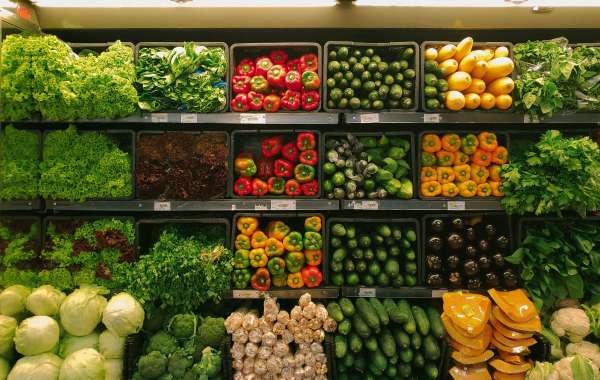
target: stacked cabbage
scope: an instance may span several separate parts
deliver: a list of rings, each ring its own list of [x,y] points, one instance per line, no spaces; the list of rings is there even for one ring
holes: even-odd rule
[[[94,286],[82,287],[67,296],[48,284],[32,290],[20,285],[14,285],[0,292],[0,380],[85,380],[118,380],[122,379],[125,338],[140,331],[144,320],[144,311],[139,302],[126,293],[120,293],[107,300],[106,289]]]

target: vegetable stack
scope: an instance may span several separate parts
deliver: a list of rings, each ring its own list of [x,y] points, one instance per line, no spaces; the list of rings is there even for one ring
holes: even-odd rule
[[[413,187],[410,162],[410,142],[404,138],[397,136],[389,137],[382,133],[378,139],[375,135],[371,136],[357,137],[348,133],[345,137],[330,137],[326,139],[326,161],[322,168],[324,175],[323,189],[328,199],[378,199],[391,198],[410,199],[413,195]]]
[[[358,298],[353,301],[347,298],[342,298],[337,302],[330,302],[327,307],[330,315],[338,324],[337,331],[334,341],[337,371],[339,380],[346,380],[362,377],[383,377],[391,379],[403,378],[436,379],[441,378],[439,371],[443,341],[445,334],[439,312],[432,306],[411,305],[407,300],[401,300],[370,298]]]
[[[412,109],[415,104],[415,49],[410,46],[406,47],[394,46],[382,48],[335,46],[328,53],[328,76],[326,81],[328,94],[327,105],[328,109],[353,110]]]
[[[530,347],[537,343],[533,336],[542,330],[540,318],[535,307],[522,289],[505,292],[492,289],[488,292],[495,305],[485,295],[456,292],[449,292],[443,295],[444,310],[441,319],[448,335],[448,342],[453,350],[451,356],[455,364],[449,371],[452,378],[456,380],[471,378],[491,379],[486,363],[494,369],[494,379],[525,379],[525,373],[533,366],[527,357],[530,353]]]
[[[320,105],[320,88],[321,80],[319,76],[319,63],[317,54],[309,53],[294,58],[289,56],[285,49],[270,50],[269,55],[262,55],[254,59],[246,57],[237,63],[232,81],[232,88],[235,95],[230,109],[235,112],[262,111],[266,112],[291,111],[316,111]]]
[[[31,286],[37,286],[38,282],[38,274],[36,268],[32,268],[31,264],[35,262],[38,258],[39,242],[38,243],[40,225],[35,218],[25,219],[0,218],[0,254],[2,266],[2,271],[0,271],[0,285],[4,288],[17,284]]]
[[[487,110],[495,108],[501,110],[508,110],[512,104],[511,94],[515,85],[510,76],[514,68],[514,62],[509,56],[510,52],[507,46],[497,46],[473,50],[474,40],[470,37],[466,37],[456,45],[450,43],[443,46],[430,46],[424,50],[424,93],[426,101],[424,107],[429,110],[446,109],[453,111],[482,109]]]
[[[37,133],[33,131],[19,130],[10,125],[8,125],[0,131],[0,200],[28,200],[36,198],[38,194],[39,167],[40,159],[40,144]]]
[[[268,195],[296,197],[298,196],[317,197],[319,193],[317,139],[314,132],[300,132],[290,136],[275,135],[264,138],[261,142],[260,151],[256,155],[248,152],[239,153],[234,159],[234,168],[237,178],[234,184],[234,194],[238,196],[255,196],[259,197]]]
[[[244,289],[250,284],[252,288],[261,291],[267,291],[272,287],[281,287],[300,288],[304,286],[312,288],[320,285],[323,279],[320,267],[323,260],[323,244],[321,232],[322,224],[321,216],[313,216],[306,218],[303,223],[304,233],[294,230],[282,220],[274,219],[268,221],[264,220],[261,227],[258,218],[247,216],[241,216],[237,219],[236,226],[238,234],[235,239],[235,247],[234,270],[232,274],[232,281],[234,289]]]
[[[390,287],[415,286],[417,282],[416,243],[417,239],[414,224],[358,222],[356,223],[335,223],[331,225],[329,244],[331,255],[330,261],[331,283],[337,286],[355,286],[362,285],[369,286]]]
[[[481,197],[502,197],[501,165],[508,163],[508,152],[507,148],[499,144],[497,136],[490,132],[482,132],[477,135],[473,134],[468,134],[461,137],[455,133],[444,134],[441,138],[436,134],[430,133],[423,135],[421,139],[421,155],[420,192],[422,197],[454,197],[458,196],[468,198],[476,196]]]

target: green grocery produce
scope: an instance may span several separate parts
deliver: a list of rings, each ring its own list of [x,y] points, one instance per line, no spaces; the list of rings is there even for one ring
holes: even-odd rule
[[[16,129],[11,125],[7,125],[0,133],[0,200],[27,200],[36,198],[38,195],[38,182],[40,154],[39,155],[40,143],[36,132]]]
[[[354,46],[350,47],[342,46],[333,46],[328,53],[329,61],[327,66],[328,107],[332,109],[375,110],[390,109],[412,109],[415,104],[415,94],[411,91],[414,87],[416,74],[414,62],[415,50],[411,47],[392,46],[371,48]],[[349,52],[341,55],[340,52]]]

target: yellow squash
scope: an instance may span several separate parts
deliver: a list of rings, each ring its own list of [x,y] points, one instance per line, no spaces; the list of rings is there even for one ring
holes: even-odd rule
[[[489,298],[483,295],[471,293],[455,292],[448,292],[443,295],[443,310],[446,315],[458,329],[462,330],[466,336],[476,336],[482,333],[490,317],[491,311],[491,302]]]
[[[542,328],[540,319],[538,315],[528,321],[523,323],[519,323],[512,320],[497,306],[492,307],[492,314],[495,319],[507,327],[514,330],[521,332],[541,332],[541,328]]]
[[[508,338],[496,330],[495,330],[493,334],[494,339],[500,343],[506,346],[511,347],[528,347],[533,345],[537,342],[534,338],[520,339],[517,340]]]
[[[509,94],[513,91],[514,87],[514,81],[509,77],[504,77],[496,79],[487,85],[487,91],[491,93],[496,96],[502,95]]]
[[[488,347],[490,343],[492,335],[492,329],[487,323],[481,334],[477,336],[473,337],[466,335],[454,325],[448,316],[442,313],[441,319],[446,331],[450,337],[459,343],[475,350],[482,350]]]
[[[492,313],[490,320],[492,327],[506,337],[510,339],[527,339],[532,337],[534,335],[531,333],[524,333],[512,330],[505,326],[501,323],[496,320]]]
[[[438,50],[438,54],[437,59],[438,62],[442,62],[453,57],[455,55],[457,48],[455,45],[451,44],[447,44]]]
[[[456,50],[453,58],[460,62],[463,58],[467,56],[471,51],[473,46],[473,40],[471,37],[467,37],[460,41],[459,43],[456,47]]]
[[[493,351],[489,350],[485,350],[482,354],[475,356],[469,356],[464,353],[460,351],[453,351],[451,355],[452,359],[461,364],[470,365],[482,363],[486,362],[494,356]]]
[[[486,365],[482,364],[483,365],[465,366],[456,366],[452,367],[449,371],[450,376],[455,380],[492,380]]]
[[[482,79],[487,83],[489,83],[496,79],[507,76],[511,74],[514,68],[514,64],[511,58],[505,57],[501,57],[499,58],[495,58],[487,62],[488,64],[486,72]]]
[[[500,359],[494,359],[489,362],[490,365],[498,371],[508,374],[513,374],[524,373],[529,370],[533,366],[529,362],[522,364],[517,365],[508,363]]]
[[[525,373],[511,374],[504,373],[499,371],[494,371],[493,375],[493,379],[496,380],[524,380],[525,378]]]

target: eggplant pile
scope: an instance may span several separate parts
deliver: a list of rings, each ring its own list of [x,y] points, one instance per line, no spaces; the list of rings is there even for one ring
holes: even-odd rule
[[[505,260],[505,255],[510,251],[510,238],[506,229],[506,224],[499,224],[485,217],[474,217],[470,218],[453,217],[449,218],[433,218],[427,221],[426,230],[425,254],[426,284],[431,288],[448,287],[458,289],[466,288],[471,290],[495,288],[500,287],[510,289],[518,287],[518,274]]]

